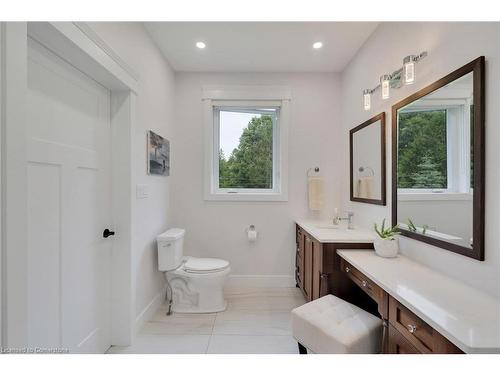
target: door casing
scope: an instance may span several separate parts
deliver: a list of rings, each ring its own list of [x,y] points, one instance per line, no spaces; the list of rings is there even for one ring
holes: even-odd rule
[[[135,175],[133,170],[134,140],[136,121],[136,101],[138,77],[86,23],[62,22],[37,22],[33,23],[17,22],[2,22],[0,26],[0,79],[2,89],[0,93],[0,112],[1,130],[0,134],[1,192],[1,226],[0,289],[1,347],[26,348],[28,335],[27,328],[27,244],[25,232],[27,225],[26,123],[24,111],[27,88],[27,41],[29,37],[37,41],[76,68],[111,91],[111,178],[112,200],[111,205],[113,226],[117,234],[113,242],[111,261],[111,314],[112,320],[111,345],[132,345],[135,333],[135,269],[133,262],[135,195]]]

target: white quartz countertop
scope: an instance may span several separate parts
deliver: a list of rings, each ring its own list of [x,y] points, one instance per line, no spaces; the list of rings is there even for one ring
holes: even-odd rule
[[[353,229],[347,229],[346,224],[335,226],[330,222],[323,221],[301,220],[297,220],[296,223],[317,240],[322,243],[369,243],[374,241],[375,237],[375,233],[369,230],[357,228]]]
[[[445,337],[466,353],[500,353],[500,300],[422,265],[402,255],[390,259],[377,256],[373,250],[339,250],[338,254],[362,272]]]

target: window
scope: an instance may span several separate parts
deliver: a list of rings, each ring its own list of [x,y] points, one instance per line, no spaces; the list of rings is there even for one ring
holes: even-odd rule
[[[403,189],[447,189],[448,185],[447,154],[447,109],[427,110],[407,112],[399,114],[398,159],[398,188]]]
[[[400,112],[398,118],[398,194],[429,193],[458,193],[471,195],[472,161],[471,144],[472,138],[470,122],[471,118],[471,106],[467,101],[459,100],[448,100],[439,104],[435,103],[407,109]]]
[[[287,201],[287,153],[289,106],[290,94],[288,89],[272,87],[237,86],[239,87],[204,89],[205,127],[205,200],[275,201]]]
[[[215,184],[219,191],[233,192],[254,190],[255,191],[272,192],[276,186],[277,180],[276,154],[279,117],[279,108],[225,107],[214,107],[214,124],[216,137],[214,149],[219,150],[217,161],[215,159],[217,174]]]

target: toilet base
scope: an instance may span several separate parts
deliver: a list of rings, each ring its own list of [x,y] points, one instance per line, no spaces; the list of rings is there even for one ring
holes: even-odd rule
[[[224,282],[230,272],[229,267],[219,272],[203,274],[195,274],[186,272],[181,268],[174,271],[170,271],[166,273],[167,279],[172,289],[173,304],[172,305],[172,311],[176,313],[191,313],[196,314],[221,312],[226,310],[227,304],[224,297]]]

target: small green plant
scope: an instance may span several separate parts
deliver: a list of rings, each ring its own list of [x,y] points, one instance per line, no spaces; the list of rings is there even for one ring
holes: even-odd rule
[[[416,226],[414,224],[410,218],[408,218],[407,221],[408,230],[416,233],[418,230]],[[429,226],[425,224],[425,225],[422,226],[422,234],[424,234],[424,236],[429,228]]]
[[[394,236],[398,233],[398,227],[397,225],[391,228],[391,227],[386,228],[385,225],[385,219],[383,219],[382,224],[380,230],[375,222],[374,227],[375,232],[379,235],[380,238],[385,239],[394,240]]]
[[[409,231],[413,232],[417,232],[417,228],[416,227],[410,218],[407,219],[408,223],[407,223]]]

